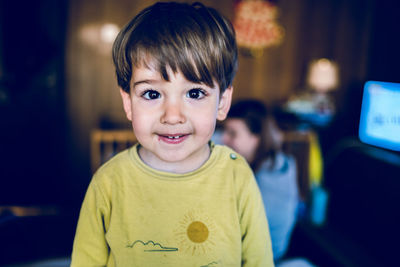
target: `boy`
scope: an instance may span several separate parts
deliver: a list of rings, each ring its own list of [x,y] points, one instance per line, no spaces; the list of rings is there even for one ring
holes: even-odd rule
[[[225,119],[231,103],[232,83],[237,67],[237,51],[233,28],[217,11],[199,4],[158,3],[145,9],[123,28],[114,43],[113,57],[125,112],[132,125],[138,144],[114,157],[96,172],[88,189],[81,211],[74,243],[71,266],[267,266],[273,266],[270,239],[262,201],[252,173],[244,159],[226,147],[214,145],[209,141],[215,128],[216,121]]]

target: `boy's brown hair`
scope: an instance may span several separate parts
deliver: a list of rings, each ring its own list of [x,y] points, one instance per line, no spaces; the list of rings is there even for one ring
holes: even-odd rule
[[[168,67],[175,73],[180,71],[187,80],[197,83],[203,83],[213,88],[216,81],[222,93],[227,87],[231,86],[237,69],[237,48],[234,30],[231,23],[212,8],[206,7],[200,3],[195,3],[191,5],[186,3],[167,2],[155,4],[143,10],[126,25],[117,36],[113,46],[113,59],[116,69],[118,84],[124,91],[129,93],[133,67],[150,66],[155,68],[165,80],[169,82]]]

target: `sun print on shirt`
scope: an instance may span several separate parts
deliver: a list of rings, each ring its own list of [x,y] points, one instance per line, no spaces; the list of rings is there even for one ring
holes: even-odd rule
[[[208,253],[212,251],[215,246],[215,233],[216,229],[215,225],[209,216],[199,211],[192,210],[185,214],[179,223],[177,228],[175,231],[175,235],[178,240],[178,245],[181,251],[188,254],[195,255],[203,255]]]

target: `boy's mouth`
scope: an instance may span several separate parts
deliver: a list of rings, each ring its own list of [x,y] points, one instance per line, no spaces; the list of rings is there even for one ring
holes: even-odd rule
[[[178,135],[176,136],[164,136],[167,137],[169,139],[177,139],[183,136],[184,135]]]
[[[186,134],[159,134],[159,140],[169,144],[177,144],[182,142],[190,135]]]

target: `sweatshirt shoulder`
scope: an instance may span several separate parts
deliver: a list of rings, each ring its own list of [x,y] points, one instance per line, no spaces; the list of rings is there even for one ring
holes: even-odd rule
[[[220,155],[222,159],[224,159],[228,160],[229,163],[236,165],[242,166],[249,167],[249,166],[247,162],[244,157],[239,154],[229,147],[228,146],[220,145],[215,145],[216,150],[217,150]]]
[[[235,176],[248,177],[253,177],[253,173],[249,165],[243,156],[236,152],[232,149],[226,146],[218,145],[216,145],[216,149],[218,150],[222,164],[226,166],[223,167],[227,170],[232,170]]]

